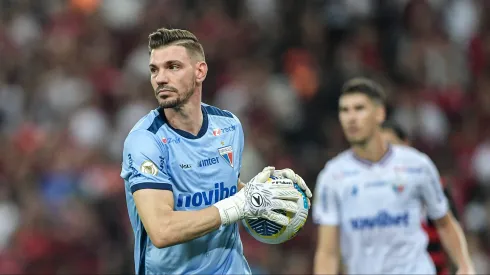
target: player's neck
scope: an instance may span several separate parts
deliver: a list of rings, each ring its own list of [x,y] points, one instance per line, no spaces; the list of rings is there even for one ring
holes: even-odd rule
[[[165,115],[168,122],[173,128],[185,131],[194,135],[198,134],[202,126],[203,120],[203,116],[201,108],[201,99],[200,92],[197,91],[190,97],[188,102],[178,108],[168,108],[164,109]]]
[[[384,142],[380,134],[375,134],[369,141],[364,144],[360,145],[356,145],[351,148],[359,158],[367,160],[371,162],[377,162],[381,160],[388,151],[388,143]]]

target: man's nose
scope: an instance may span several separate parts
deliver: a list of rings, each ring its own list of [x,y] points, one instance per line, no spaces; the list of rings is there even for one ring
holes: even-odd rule
[[[156,82],[158,85],[167,84],[169,81],[166,70],[162,69],[161,71],[160,69],[156,77]]]
[[[349,116],[348,114],[347,122],[350,124],[356,124],[357,120],[357,116],[352,112],[350,112]]]

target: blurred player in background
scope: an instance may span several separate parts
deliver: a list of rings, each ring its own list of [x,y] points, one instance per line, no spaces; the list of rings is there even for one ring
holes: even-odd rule
[[[430,219],[424,219],[423,227],[427,233],[429,240],[427,249],[435,265],[437,274],[440,275],[444,275],[449,274],[449,261],[443,247],[439,234],[438,235],[436,224]],[[382,135],[384,139],[392,144],[411,146],[410,140],[406,132],[397,124],[395,122],[386,120],[382,124]],[[444,193],[448,200],[451,211],[457,220],[458,219],[457,210],[455,204],[448,186],[445,185],[445,182],[442,178],[441,181]]]
[[[387,141],[392,144],[396,144],[400,145],[411,146],[411,143],[407,133],[397,124],[394,122],[389,120],[385,120],[381,125],[382,130],[381,133],[384,140]]]
[[[427,251],[427,235],[421,227],[422,209],[426,209],[428,217],[434,220],[443,244],[458,268],[458,274],[473,274],[474,271],[463,232],[449,209],[447,200],[441,187],[439,173],[428,156],[411,147],[388,144],[382,137],[380,124],[385,120],[385,96],[380,86],[372,81],[364,78],[357,78],[349,81],[344,85],[339,101],[339,118],[346,137],[351,147],[328,162],[318,177],[316,197],[314,201],[313,216],[315,223],[319,224],[318,240],[314,264],[314,274],[339,274],[340,253],[348,274],[437,274],[434,265]]]
[[[290,219],[272,210],[297,211],[296,200],[300,198],[300,193],[294,189],[292,182],[297,182],[310,198],[311,194],[302,179],[289,169],[277,170],[272,167],[267,167],[245,185],[239,181],[244,139],[242,126],[238,118],[230,112],[202,103],[202,85],[208,70],[202,46],[190,31],[174,29],[160,29],[149,36],[149,42],[151,83],[160,106],[138,121],[125,140],[121,177],[125,180],[126,200],[135,239],[134,261],[136,274],[250,274],[250,269],[244,255],[236,221],[246,218],[265,218],[283,225],[288,225]],[[287,177],[290,184],[275,184],[265,183],[273,174]]]

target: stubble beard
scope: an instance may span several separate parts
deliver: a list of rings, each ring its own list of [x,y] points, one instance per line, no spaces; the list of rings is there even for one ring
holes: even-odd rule
[[[160,107],[165,109],[167,108],[171,108],[176,110],[180,110],[184,104],[185,104],[189,101],[190,97],[194,94],[196,85],[195,80],[193,78],[191,86],[186,92],[181,95],[179,95],[176,99],[170,100],[166,100],[162,101],[159,103]]]

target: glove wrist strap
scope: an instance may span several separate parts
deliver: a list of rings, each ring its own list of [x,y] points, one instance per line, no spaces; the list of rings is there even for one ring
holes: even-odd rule
[[[224,225],[228,225],[233,223],[241,219],[240,211],[236,204],[233,201],[234,197],[230,197],[230,198],[225,199],[218,202],[213,205],[217,208],[218,208],[221,219],[221,224]]]

